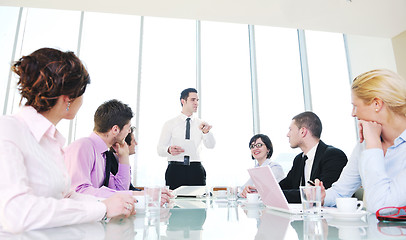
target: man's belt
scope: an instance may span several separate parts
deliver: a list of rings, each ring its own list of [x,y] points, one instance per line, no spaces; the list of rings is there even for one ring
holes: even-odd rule
[[[183,163],[185,162],[175,161],[168,161],[168,164],[178,165],[189,166],[186,164]],[[201,165],[201,162],[190,162],[190,165]]]

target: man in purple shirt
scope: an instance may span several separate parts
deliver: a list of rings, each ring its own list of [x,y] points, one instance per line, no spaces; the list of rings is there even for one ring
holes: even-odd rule
[[[106,198],[118,191],[127,193],[133,195],[142,195],[144,193],[129,191],[130,180],[129,146],[123,141],[130,131],[133,113],[130,107],[117,100],[110,100],[99,106],[94,116],[94,131],[87,137],[79,139],[69,145],[65,150],[65,162],[72,181],[72,189],[77,192],[93,195],[99,197]],[[108,187],[102,185],[105,179],[106,161],[106,153],[110,147],[113,147],[118,157],[119,166],[116,174],[110,174]]]

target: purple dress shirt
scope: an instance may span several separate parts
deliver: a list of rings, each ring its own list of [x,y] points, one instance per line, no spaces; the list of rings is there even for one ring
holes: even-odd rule
[[[77,140],[65,148],[65,162],[72,181],[72,190],[81,193],[93,195],[98,197],[107,198],[109,197],[118,191],[123,192],[131,195],[133,191],[129,191],[130,179],[130,166],[126,164],[119,164],[117,175],[110,174],[110,178],[108,187],[102,186],[105,176],[105,171],[106,161],[104,152],[108,150],[106,143],[94,132],[88,137],[82,138]]]

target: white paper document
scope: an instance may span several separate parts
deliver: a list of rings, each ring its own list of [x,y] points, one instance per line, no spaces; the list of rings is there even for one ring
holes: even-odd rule
[[[188,139],[173,139],[173,145],[178,146],[179,146],[185,151],[179,155],[177,156],[183,156],[181,157],[188,156],[189,156],[191,160],[196,159],[197,159],[196,152],[197,152],[196,149],[194,142]]]

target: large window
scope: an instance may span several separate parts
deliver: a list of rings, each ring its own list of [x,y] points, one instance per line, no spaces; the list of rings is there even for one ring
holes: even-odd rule
[[[80,57],[85,64],[89,72],[91,79],[91,83],[87,88],[84,98],[84,102],[77,118],[75,139],[87,136],[93,131],[94,122],[93,117],[98,106],[104,102],[111,99],[117,99],[129,105],[135,113],[137,101],[138,61],[140,26],[140,17],[124,15],[92,13],[85,13],[84,18]]]
[[[7,89],[9,79],[10,69],[12,62],[12,57],[15,35],[19,12],[19,8],[13,7],[0,7],[0,23],[4,23],[0,25],[0,59],[0,110],[3,114],[4,103],[6,105]]]
[[[192,20],[181,20],[149,17],[145,17],[144,24],[143,47],[142,57],[141,80],[140,113],[138,113],[140,118],[139,124],[138,159],[136,179],[137,179],[137,185],[143,186],[149,184],[154,184],[165,185],[164,176],[167,164],[167,159],[157,155],[157,146],[162,128],[165,122],[181,113],[180,94],[183,89],[191,87],[196,87],[196,73],[195,68],[196,64],[195,45],[195,26],[196,22]]]
[[[19,34],[18,44],[16,48],[16,60],[23,56],[43,47],[50,47],[59,49],[65,51],[69,50],[76,52],[79,32],[80,12],[74,11],[51,10],[26,8],[23,12]],[[18,112],[20,99],[20,96],[16,90],[16,78],[12,78],[10,93],[9,98],[9,103],[7,113],[13,113]],[[68,136],[69,128],[69,121],[61,121],[58,126],[58,129],[66,136]],[[1,25],[7,24],[7,21]]]
[[[274,151],[272,159],[282,165],[286,174],[291,167],[293,158],[301,150],[291,150],[287,136],[286,137],[292,117],[304,111],[302,83],[298,43],[297,31],[293,29],[263,27],[255,26],[256,39],[258,83],[260,126],[261,133],[268,135],[273,143]]]
[[[84,17],[81,46],[80,57],[86,65],[91,77],[91,83],[88,87],[85,95],[83,105],[76,118],[73,130],[73,140],[87,136],[93,131],[94,122],[93,117],[96,110],[103,102],[113,99],[117,99],[130,106],[136,115],[137,101],[138,65],[140,30],[140,21],[141,17],[137,16],[112,14],[90,13],[85,13]],[[135,171],[135,162],[137,154],[129,157],[134,174]],[[132,124],[136,124],[134,118]]]
[[[206,121],[213,126],[212,131],[216,140],[216,145],[214,149],[203,149],[202,154],[203,163],[207,172],[207,185],[244,184],[248,177],[246,169],[253,166],[248,145],[253,132],[252,125],[251,95],[248,29],[247,25],[206,22],[202,22],[201,26],[202,76],[202,119]]]
[[[151,184],[163,185],[167,160],[157,155],[157,145],[163,124],[182,112],[179,98],[181,90],[191,87],[199,88],[201,118],[213,126],[212,130],[217,143],[214,149],[203,149],[201,158],[207,171],[207,185],[214,186],[234,184],[241,185],[248,179],[247,168],[253,167],[248,143],[254,132],[254,127],[271,138],[274,146],[273,161],[279,162],[287,172],[291,166],[293,158],[300,150],[290,148],[286,134],[292,117],[304,110],[304,96],[300,64],[297,31],[293,29],[255,26],[256,62],[258,90],[252,89],[250,53],[254,48],[250,47],[248,25],[202,21],[199,36],[196,21],[127,15],[24,8],[22,12],[21,26],[16,29],[20,8],[0,7],[0,83],[1,109],[4,105],[10,65],[13,51],[16,59],[41,47],[52,47],[76,52],[89,70],[91,82],[85,94],[82,107],[74,121],[62,121],[57,128],[71,141],[89,135],[93,129],[93,115],[98,106],[105,101],[115,98],[130,105],[136,115],[131,124],[138,126],[136,132],[138,147],[136,155],[131,158],[135,185],[144,186]],[[306,35],[312,103],[313,109],[320,117],[323,123],[322,139],[327,143],[343,149],[348,155],[355,143],[355,127],[351,112],[349,83],[342,34],[306,31]],[[9,92],[7,114],[17,112],[20,97],[16,92],[16,78],[13,76]],[[259,120],[253,115],[252,100],[258,99]],[[14,39],[18,32],[17,44],[14,49]],[[200,39],[201,52],[196,51]],[[196,68],[201,71],[201,79],[197,74]]]
[[[356,143],[354,119],[351,116],[352,108],[350,86],[346,61],[345,51],[342,34],[311,31],[306,31],[306,38],[308,57],[313,110],[321,119],[323,126],[323,131],[321,137],[325,142],[343,150],[349,157]]]

